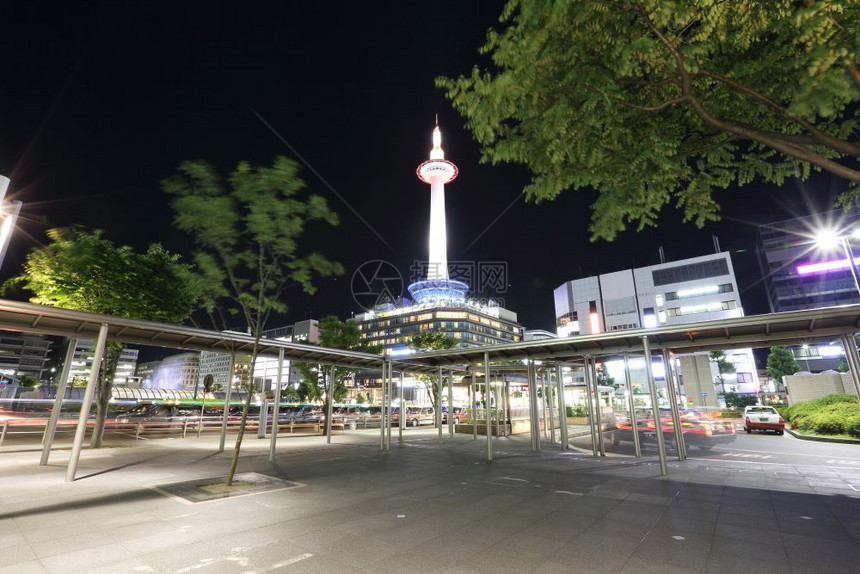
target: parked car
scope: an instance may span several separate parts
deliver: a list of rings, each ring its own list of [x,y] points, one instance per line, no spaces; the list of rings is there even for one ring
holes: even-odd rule
[[[707,418],[702,412],[690,409],[683,409],[679,412],[684,440],[686,446],[694,446],[701,450],[709,450],[716,445],[734,442],[737,437],[734,423],[730,421]],[[650,409],[641,413],[637,410],[637,424],[640,440],[647,442],[656,440],[656,428],[653,416]],[[632,426],[629,418],[616,416],[612,433],[613,444],[618,444],[621,440],[632,441]],[[671,440],[674,434],[674,423],[670,410],[661,408],[660,413],[661,427],[664,438]]]
[[[455,406],[453,409],[453,419],[455,424],[464,423],[468,418],[468,409],[464,407],[459,407]],[[442,410],[442,423],[447,425],[448,421],[448,407],[443,405]]]
[[[435,423],[435,411],[433,407],[406,407],[405,424],[411,426],[416,427],[420,425],[431,425]],[[392,425],[399,426],[400,408],[395,406],[392,410]]]
[[[774,431],[779,435],[784,435],[785,421],[779,414],[774,407],[757,405],[745,407],[743,415],[744,423],[744,429],[748,434],[755,430],[759,430],[766,431],[770,430]]]

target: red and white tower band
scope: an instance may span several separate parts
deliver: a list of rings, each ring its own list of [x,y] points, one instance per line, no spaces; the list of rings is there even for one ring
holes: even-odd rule
[[[455,164],[445,159],[441,143],[441,132],[437,123],[432,136],[433,146],[428,160],[419,165],[416,172],[420,180],[430,185],[431,204],[429,236],[429,253],[427,279],[412,284],[408,288],[411,295],[419,303],[430,302],[434,300],[463,300],[469,286],[463,282],[449,279],[448,268],[444,186],[458,176],[458,169]]]

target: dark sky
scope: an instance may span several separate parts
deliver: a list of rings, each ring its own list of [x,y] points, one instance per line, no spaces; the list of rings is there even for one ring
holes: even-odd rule
[[[185,159],[205,159],[227,172],[240,160],[267,164],[275,155],[297,156],[255,115],[254,110],[313,168],[302,172],[311,190],[326,196],[343,218],[339,229],[310,232],[305,242],[346,265],[346,277],[320,283],[316,297],[291,293],[289,322],[333,313],[345,317],[358,309],[350,294],[350,276],[365,260],[390,260],[407,278],[412,260],[425,259],[430,192],[415,176],[415,167],[428,156],[434,114],[439,113],[447,158],[459,165],[460,177],[446,188],[450,260],[507,262],[510,288],[501,296],[527,327],[553,329],[553,288],[569,279],[657,263],[660,245],[670,261],[710,253],[715,233],[723,249],[731,251],[747,314],[768,312],[754,254],[756,225],[825,209],[845,184],[822,175],[805,184],[790,182],[782,189],[757,184],[716,195],[726,219],[703,230],[681,224],[679,214],[666,210],[658,228],[642,232],[629,231],[612,243],[589,243],[587,229],[593,192],[569,192],[553,203],[536,206],[517,199],[529,175],[519,166],[479,165],[479,149],[433,81],[435,76],[466,74],[475,62],[487,28],[495,25],[503,2],[469,1],[344,3],[290,1],[268,6],[245,3],[16,3],[0,5],[0,53],[4,54],[0,90],[0,172],[13,178],[9,196],[25,202],[21,231],[13,238],[0,280],[16,274],[27,252],[44,240],[45,228],[74,224],[103,229],[110,240],[140,248],[157,241],[182,254],[190,242],[171,228],[171,209],[158,184]],[[325,180],[391,247],[379,239],[321,179]]]

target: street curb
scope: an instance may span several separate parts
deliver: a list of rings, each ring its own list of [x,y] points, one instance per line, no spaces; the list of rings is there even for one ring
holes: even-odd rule
[[[810,441],[851,444],[860,444],[860,440],[845,439],[837,438],[830,438],[804,435],[796,433],[786,427],[786,432],[798,439]]]

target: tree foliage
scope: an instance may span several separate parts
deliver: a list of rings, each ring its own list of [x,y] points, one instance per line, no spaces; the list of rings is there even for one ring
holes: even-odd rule
[[[796,374],[800,369],[800,367],[791,351],[784,347],[772,347],[767,358],[767,374],[773,381],[782,382],[784,376]]]
[[[860,175],[856,162],[860,154],[855,114],[860,96],[860,4],[854,0],[750,0],[745,2],[664,0],[570,0],[564,1],[510,0],[501,14],[502,30],[490,30],[481,52],[491,57],[490,69],[474,68],[468,76],[436,79],[481,145],[485,162],[525,164],[534,175],[525,196],[534,201],[552,200],[565,190],[596,189],[591,225],[592,239],[612,239],[631,223],[639,230],[654,224],[661,208],[671,204],[699,227],[719,216],[713,191],[761,180],[779,184],[789,177],[806,178],[812,169],[829,171],[855,183],[844,203],[858,203]]]
[[[417,351],[427,351],[449,349],[457,346],[457,340],[449,335],[442,331],[426,331],[418,333],[414,336],[408,346]],[[438,402],[438,396],[441,391],[439,377],[436,375],[425,375],[416,375],[417,379],[423,382],[427,390],[434,405]]]
[[[162,188],[172,199],[175,227],[191,235],[196,246],[195,259],[206,286],[205,307],[215,323],[215,312],[222,309],[241,316],[254,339],[251,360],[252,366],[257,358],[259,340],[271,314],[287,312],[287,305],[283,299],[284,291],[291,286],[299,286],[307,293],[314,293],[313,277],[326,277],[343,273],[343,267],[319,253],[301,250],[299,242],[309,224],[317,222],[335,226],[339,220],[322,196],[303,194],[305,185],[299,175],[299,165],[291,159],[277,156],[270,167],[257,167],[241,161],[225,181],[215,168],[203,161],[185,162],[180,165],[178,174],[162,182]],[[254,381],[248,380],[248,392],[243,410],[242,421],[226,483],[231,484],[237,464]]]
[[[89,231],[79,228],[58,228],[47,231],[49,243],[32,251],[27,256],[22,274],[7,282],[3,288],[21,287],[33,293],[30,301],[36,304],[130,318],[180,324],[191,315],[202,295],[200,283],[190,266],[181,262],[178,255],[171,254],[158,244],[150,245],[146,252],[138,253],[128,246],[117,246],[103,237],[101,231]],[[99,374],[96,396],[97,417],[91,443],[94,448],[100,446],[117,363],[123,348],[121,343],[109,341]]]
[[[327,412],[329,397],[333,397],[335,402],[343,401],[347,394],[345,383],[347,378],[361,370],[337,366],[333,367],[334,379],[332,383],[332,368],[327,366],[320,368],[318,364],[306,363],[296,363],[305,378],[298,390],[301,400],[322,401],[324,406],[324,412]],[[319,321],[320,345],[325,347],[369,353],[379,353],[379,347],[368,344],[366,340],[362,339],[356,322],[353,318],[343,322],[335,316],[326,316]],[[333,393],[328,391],[333,388]]]

